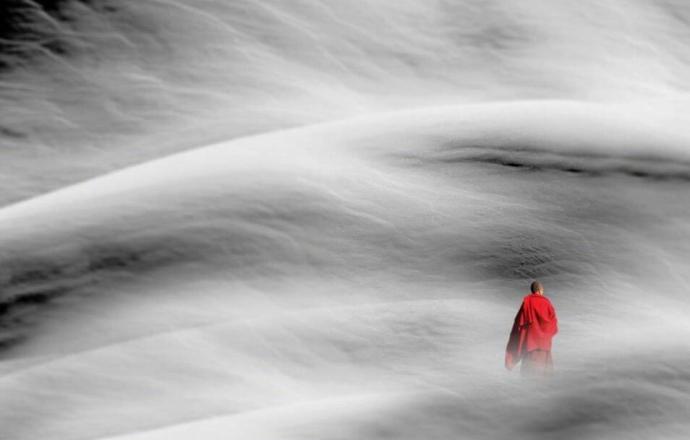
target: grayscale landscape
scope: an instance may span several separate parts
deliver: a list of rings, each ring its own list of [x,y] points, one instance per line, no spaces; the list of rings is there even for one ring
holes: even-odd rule
[[[681,0],[618,1],[282,0],[7,0],[0,7],[0,438],[4,440],[347,439],[688,439],[690,427],[690,4]],[[504,352],[514,316],[533,279],[541,280],[558,313],[560,330],[553,343],[554,376],[544,381],[527,380],[504,368]]]

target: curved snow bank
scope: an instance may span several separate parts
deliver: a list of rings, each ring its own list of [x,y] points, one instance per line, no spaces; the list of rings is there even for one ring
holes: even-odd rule
[[[686,138],[674,129],[680,121],[658,112],[651,118],[641,109],[566,102],[527,102],[521,103],[447,107],[396,113],[283,131],[209,146],[139,165],[23,202],[0,210],[1,250],[4,283],[3,306],[8,316],[40,308],[42,303],[85,289],[111,272],[124,272],[132,276],[177,265],[220,261],[231,279],[289,277],[363,270],[369,272],[392,257],[397,265],[389,270],[444,277],[453,265],[471,269],[461,277],[527,277],[557,274],[582,275],[601,263],[596,243],[581,240],[573,221],[629,223],[647,226],[653,219],[639,218],[625,199],[638,197],[610,179],[627,176],[688,180],[690,159]],[[518,194],[476,173],[492,173],[503,179],[525,179],[538,186],[543,179],[590,188],[609,183],[614,204],[584,194],[566,193],[562,197],[588,200],[581,208],[558,200],[534,200],[531,194]],[[553,230],[543,212],[567,215],[565,228]],[[525,225],[504,216],[506,212],[535,213]],[[427,229],[433,225],[460,224],[454,231]],[[467,224],[480,231],[467,232]]]
[[[564,438],[687,438],[687,366],[690,209],[688,173],[689,5],[679,0],[558,2],[551,0],[496,1],[244,0],[164,0],[121,2],[110,0],[26,0],[0,3],[0,309],[0,423],[2,440],[124,438],[439,438],[539,439]],[[505,339],[525,285],[539,276],[562,317],[554,354],[558,376],[541,387],[524,384],[501,367]],[[235,137],[230,141],[147,163],[173,152]],[[357,116],[361,118],[315,126],[311,124]]]
[[[420,438],[445,439],[461,434],[470,438],[489,436],[500,438],[538,438],[600,436],[617,439],[637,438],[649,429],[650,411],[661,427],[663,438],[680,439],[685,435],[685,427],[676,421],[683,416],[688,394],[688,378],[683,367],[688,358],[677,358],[650,372],[644,372],[633,367],[615,367],[605,378],[594,375],[580,378],[575,384],[552,380],[547,387],[539,384],[530,386],[498,381],[478,389],[472,389],[466,386],[460,392],[452,388],[403,394],[348,396],[333,399],[303,402],[196,421],[144,432],[107,438],[111,440],[170,440],[200,438],[211,440],[228,438],[283,439],[299,439],[307,437],[342,439],[351,437],[414,439]],[[644,387],[637,382],[641,376],[646,378]],[[531,399],[525,397],[536,393],[538,397]]]
[[[305,169],[325,169],[357,165],[362,162],[338,164],[341,160],[359,161],[380,155],[385,162],[395,155],[417,157],[422,161],[476,159],[487,157],[509,160],[514,155],[526,154],[535,162],[553,160],[556,167],[566,167],[570,157],[592,167],[607,166],[602,160],[636,163],[642,169],[646,166],[652,171],[665,164],[672,169],[690,163],[689,136],[682,129],[686,121],[683,115],[676,115],[674,107],[665,108],[662,103],[652,111],[642,104],[598,104],[570,101],[527,101],[519,102],[439,107],[368,116],[248,137],[192,150],[132,167],[37,198],[48,203],[58,204],[80,199],[95,199],[115,193],[162,191],[170,182],[184,182],[193,191],[198,184],[195,179],[232,180],[231,173],[251,172],[260,167],[274,174],[296,174]],[[41,204],[31,201],[2,209],[3,217],[20,214],[28,209],[41,209]],[[176,193],[180,188],[174,187],[167,190]]]
[[[213,438],[227,432],[270,438],[339,438],[343,432],[365,438],[445,438],[459,431],[490,438],[549,438],[552,432],[584,431],[615,436],[656,433],[671,438],[688,425],[673,408],[689,399],[678,346],[690,333],[684,314],[690,280],[683,269],[690,254],[690,194],[687,190],[685,139],[674,131],[675,118],[614,107],[559,102],[438,108],[344,121],[256,136],[209,146],[140,165],[0,209],[0,272],[3,284],[1,396],[0,424],[12,439],[104,437],[154,429],[140,438]],[[554,355],[560,375],[552,385],[527,398],[501,364],[505,339],[521,295],[532,276],[543,280],[563,320]],[[525,409],[544,408],[558,425],[538,424]],[[486,154],[524,162],[525,167],[499,167]],[[561,172],[573,163],[590,173]],[[506,421],[501,428],[489,421],[496,416]],[[641,172],[668,179],[639,178]],[[632,413],[638,430],[630,432]]]
[[[372,203],[384,202],[396,207],[443,195],[442,188],[458,197],[479,200],[457,174],[475,164],[504,165],[536,172],[553,170],[604,178],[607,174],[687,180],[690,173],[690,151],[687,138],[676,130],[679,120],[657,113],[652,120],[643,110],[568,102],[529,102],[521,103],[447,107],[396,113],[284,131],[209,146],[133,167],[1,209],[0,228],[4,230],[2,245],[8,284],[18,283],[28,278],[57,278],[64,272],[72,274],[120,268],[150,267],[198,257],[231,237],[241,249],[236,256],[239,261],[251,253],[260,265],[283,252],[290,253],[319,237],[302,236],[311,225],[316,232],[326,225],[358,224],[349,236],[374,226],[386,230],[402,220],[380,213]],[[40,256],[53,249],[64,257]]]
[[[12,0],[0,4],[0,149],[4,154],[0,166],[0,204],[6,204],[129,165],[218,140],[377,112],[451,104],[534,99],[566,99],[624,103],[640,100],[686,103],[677,113],[687,113],[690,70],[688,61],[690,8],[685,2],[666,0],[635,2],[581,0],[576,4],[543,0],[507,1],[466,0],[462,2],[401,0],[393,4],[366,0],[303,0],[297,5],[278,0],[221,2],[205,0],[125,2],[110,0]]]

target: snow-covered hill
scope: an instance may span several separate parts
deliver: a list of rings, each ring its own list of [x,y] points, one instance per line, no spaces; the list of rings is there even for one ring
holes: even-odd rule
[[[687,9],[681,2],[376,2],[156,1],[140,2],[77,2],[23,3],[26,27],[3,34],[0,176],[3,192],[0,213],[0,437],[10,439],[236,439],[687,438],[690,395],[688,300],[690,248],[690,133],[687,129]],[[562,319],[554,350],[557,375],[546,383],[527,383],[503,368],[503,352],[512,319],[531,279],[542,280]]]

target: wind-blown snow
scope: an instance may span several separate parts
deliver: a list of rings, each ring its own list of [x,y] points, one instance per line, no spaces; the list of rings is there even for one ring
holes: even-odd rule
[[[51,2],[50,16],[31,8],[38,25],[9,34],[9,42],[32,50],[3,52],[2,101],[3,151],[2,172],[5,206],[0,209],[0,422],[2,438],[226,439],[545,438],[687,438],[690,401],[688,296],[690,244],[690,156],[686,106],[687,7],[671,2],[261,2],[188,2]],[[554,345],[557,376],[543,383],[526,382],[502,367],[506,337],[525,288],[534,277],[543,281],[562,321]]]

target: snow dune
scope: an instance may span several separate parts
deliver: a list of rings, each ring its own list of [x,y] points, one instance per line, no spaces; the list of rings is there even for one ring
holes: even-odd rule
[[[0,53],[0,145],[4,154],[0,167],[0,182],[6,190],[0,196],[0,203],[7,204],[170,153],[241,136],[400,109],[488,102],[557,99],[646,106],[650,114],[669,106],[666,112],[686,114],[690,72],[687,61],[690,13],[684,1],[550,1],[436,1],[306,0],[288,3],[281,1],[153,0],[142,2],[42,0],[6,2],[0,17],[9,17],[20,2],[25,26],[5,27]]]
[[[528,102],[434,108],[368,117],[249,137],[204,147],[129,168],[3,208],[0,212],[3,288],[2,426],[11,438],[347,438],[550,437],[574,435],[640,438],[654,433],[681,439],[688,428],[683,416],[689,397],[685,340],[690,332],[685,315],[689,278],[680,269],[689,256],[688,160],[682,137],[642,111],[568,102]],[[530,390],[501,366],[505,338],[527,280],[534,276],[544,280],[563,319],[554,354],[560,374],[551,383]]]
[[[688,438],[690,397],[689,359],[690,159],[688,120],[690,8],[683,0],[582,1],[261,0],[156,0],[128,2],[105,0],[37,0],[0,2],[0,438],[14,440],[55,439],[417,439]],[[547,383],[527,383],[503,369],[503,352],[511,322],[526,287],[533,277],[542,280],[562,319],[554,353],[557,375]]]

